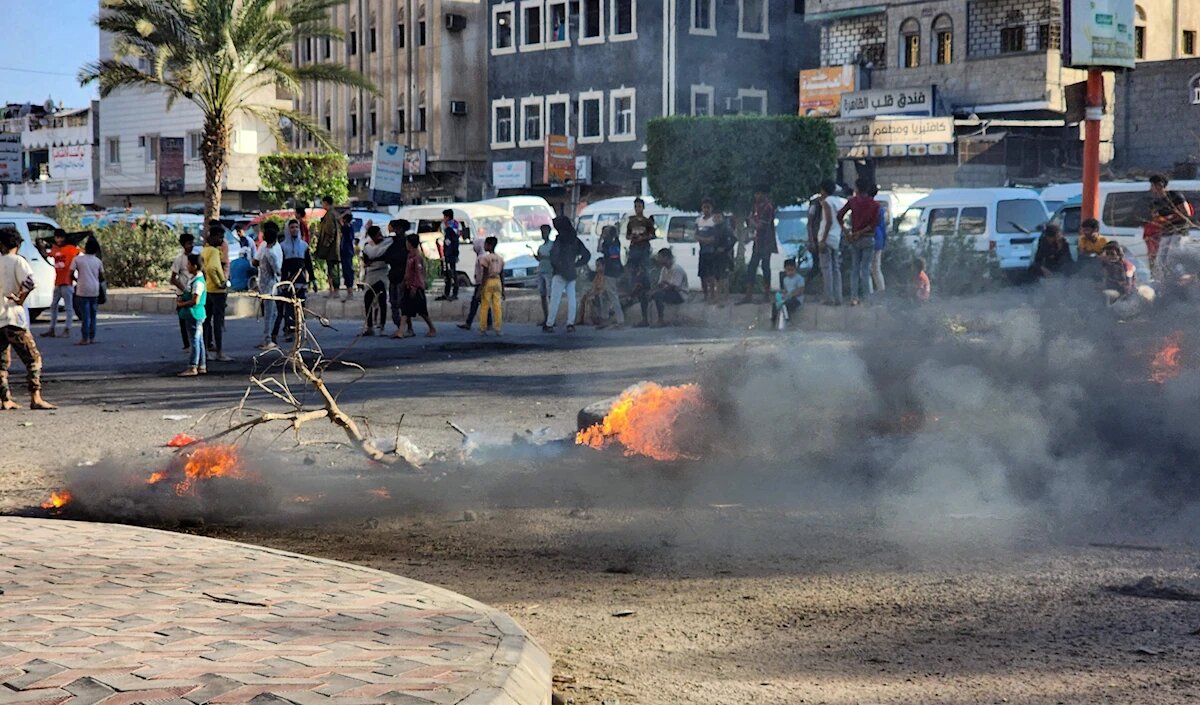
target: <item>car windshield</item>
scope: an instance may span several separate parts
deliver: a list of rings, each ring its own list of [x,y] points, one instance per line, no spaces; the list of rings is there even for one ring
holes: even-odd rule
[[[1081,208],[1078,207],[1062,208],[1055,219],[1056,224],[1059,225],[1065,235],[1070,236],[1078,235],[1080,229],[1081,219]]]
[[[807,230],[808,218],[807,212],[801,211],[781,211],[777,213],[776,226],[776,231],[779,241],[785,243],[807,242],[808,236]]]
[[[528,206],[515,206],[513,209],[513,216],[521,226],[528,230],[540,233],[540,225],[552,225],[552,216],[544,207],[540,206],[526,205]]]
[[[1047,220],[1045,209],[1040,201],[1033,199],[999,201],[997,205],[996,224],[996,232],[1001,233],[1035,233]]]
[[[903,215],[897,220],[894,231],[901,235],[917,235],[920,222],[924,209],[920,207],[912,207],[905,211]]]
[[[580,237],[594,235],[594,216],[580,216],[577,225],[577,232]]]
[[[534,238],[535,234],[527,231],[518,224],[513,218],[505,216],[490,216],[486,217],[473,218],[473,223],[475,230],[472,237],[496,237],[499,242],[517,242],[530,240]],[[535,235],[540,239],[540,232]]]

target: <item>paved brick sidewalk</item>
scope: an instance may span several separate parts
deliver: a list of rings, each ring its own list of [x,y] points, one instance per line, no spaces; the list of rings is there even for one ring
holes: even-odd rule
[[[512,619],[492,608],[449,591],[379,571],[252,546],[126,526],[0,517],[0,705],[181,705],[253,703],[257,705],[431,705],[546,705],[551,701],[550,659]]]

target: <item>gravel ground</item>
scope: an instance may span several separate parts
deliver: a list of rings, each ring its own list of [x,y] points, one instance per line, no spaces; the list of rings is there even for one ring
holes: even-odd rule
[[[754,491],[735,473],[699,479],[685,466],[666,467],[550,446],[474,455],[472,462],[436,461],[420,476],[400,476],[337,446],[334,430],[313,425],[298,448],[290,435],[259,434],[252,443],[275,495],[305,494],[325,498],[270,515],[187,525],[183,529],[368,565],[447,587],[511,612],[555,658],[559,692],[578,703],[665,705],[679,703],[1191,703],[1200,692],[1200,603],[1121,595],[1105,588],[1131,585],[1148,575],[1183,591],[1200,591],[1200,551],[1188,543],[1162,541],[1152,530],[1090,535],[983,514],[899,527],[871,505],[827,485],[780,495]],[[514,327],[501,342],[450,329],[434,340],[361,340],[346,357],[367,367],[368,377],[341,390],[347,410],[370,417],[379,436],[401,430],[426,451],[453,458],[463,442],[447,421],[474,431],[477,443],[519,436],[557,437],[572,432],[577,409],[645,378],[667,383],[691,380],[697,363],[743,346],[773,345],[779,338],[693,331],[590,331],[552,336]],[[43,341],[48,398],[63,407],[54,414],[0,414],[0,509],[15,511],[38,502],[73,473],[97,481],[119,470],[151,471],[167,455],[162,443],[176,432],[199,432],[223,422],[204,413],[236,404],[251,366],[248,353],[195,382],[174,379],[181,362],[174,322],[167,318],[101,317],[99,346],[78,349],[64,340]],[[809,334],[788,342],[826,355],[846,351],[850,340]],[[230,352],[251,348],[254,321],[230,321]],[[349,343],[349,331],[322,335],[329,351]],[[339,388],[351,374],[335,374]],[[383,487],[391,500],[368,490]]]

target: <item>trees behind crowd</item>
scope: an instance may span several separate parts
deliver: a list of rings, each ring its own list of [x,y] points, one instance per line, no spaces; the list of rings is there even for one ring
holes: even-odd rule
[[[302,204],[306,205],[319,202],[322,197],[329,196],[336,203],[345,203],[349,197],[346,156],[339,153],[279,153],[259,157],[258,170],[261,182],[260,196],[267,202],[281,207]]]
[[[650,120],[647,138],[647,173],[650,189],[658,203],[683,210],[699,211],[702,198],[711,197],[717,209],[741,214],[748,210],[756,190],[765,189],[778,207],[804,202],[817,191],[821,181],[832,177],[836,168],[836,148],[833,133],[826,120],[792,116],[749,116],[703,117],[675,116]]]

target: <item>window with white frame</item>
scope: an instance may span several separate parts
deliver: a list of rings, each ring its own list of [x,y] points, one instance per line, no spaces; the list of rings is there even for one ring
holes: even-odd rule
[[[541,97],[528,97],[520,99],[520,107],[521,125],[518,143],[521,147],[536,146],[543,144],[542,122],[544,101]]]
[[[159,135],[144,135],[139,138],[139,145],[143,150],[145,162],[147,164],[156,163],[159,151]]]
[[[120,141],[119,137],[106,138],[106,163],[110,165],[119,165],[121,161],[120,156]]]
[[[692,6],[690,32],[694,34],[716,36],[715,16],[715,8],[716,0],[691,0]]]
[[[493,29],[493,36],[492,54],[510,53],[515,51],[514,25],[515,5],[511,3],[502,3],[492,7]]]
[[[609,41],[616,41],[632,40],[637,38],[636,27],[636,0],[610,0],[610,22]]]
[[[598,143],[604,140],[603,125],[603,92],[595,91],[580,93],[578,100],[579,108],[578,118],[579,122],[578,133],[578,143]]]
[[[523,0],[520,5],[521,11],[521,50],[534,50],[542,48],[545,40],[545,30],[543,13],[544,7],[543,0]]]
[[[570,42],[568,0],[549,0],[546,4],[546,40],[547,46],[557,47],[568,46]]]
[[[570,111],[570,97],[564,94],[559,94],[546,97],[546,135],[570,135],[569,119]]]
[[[186,141],[186,150],[187,159],[191,161],[200,161],[202,153],[201,147],[202,145],[202,132],[197,131],[187,132]]]
[[[630,141],[636,138],[635,130],[636,110],[636,89],[630,88],[622,88],[610,92],[610,120],[609,141]]]
[[[492,102],[492,148],[503,148],[516,146],[513,125],[515,106],[515,101],[511,99],[499,99]]]
[[[758,89],[740,89],[738,92],[739,110],[739,114],[746,115],[765,115],[767,111],[767,91]]]
[[[604,37],[603,30],[603,0],[580,0],[579,13],[579,44],[585,44],[602,42]]]
[[[691,86],[691,114],[694,116],[713,116],[714,87],[701,84]]]
[[[768,38],[768,5],[767,0],[739,0],[739,38],[759,38],[764,39]]]

